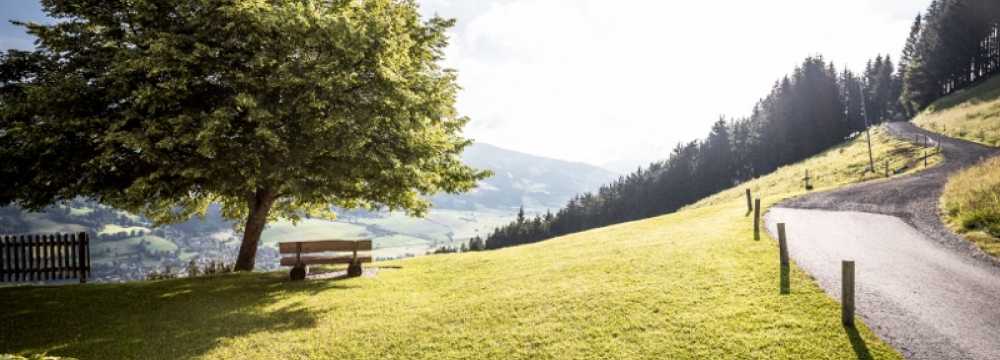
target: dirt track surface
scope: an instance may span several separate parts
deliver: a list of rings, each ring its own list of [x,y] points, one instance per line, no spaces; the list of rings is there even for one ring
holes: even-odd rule
[[[797,264],[811,274],[828,293],[840,299],[840,260],[856,260],[858,282],[857,313],[879,335],[910,359],[1000,359],[1000,262],[986,255],[944,226],[938,212],[938,199],[949,174],[998,153],[995,149],[927,132],[909,123],[891,123],[889,133],[904,139],[928,136],[933,146],[940,143],[946,162],[931,169],[912,175],[854,185],[832,191],[812,194],[780,203],[768,213],[765,219],[773,236],[776,222],[785,222],[788,228],[790,254]]]

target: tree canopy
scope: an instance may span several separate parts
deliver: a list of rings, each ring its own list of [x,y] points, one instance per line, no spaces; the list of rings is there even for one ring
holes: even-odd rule
[[[485,248],[491,249],[540,241],[551,237],[622,222],[635,220],[670,212],[740,182],[769,173],[781,166],[807,158],[843,141],[851,135],[865,129],[868,124],[897,118],[900,109],[898,97],[900,83],[888,56],[879,55],[871,62],[862,78],[847,70],[841,72],[821,57],[807,57],[790,75],[776,81],[770,93],[758,102],[748,117],[728,119],[721,118],[713,124],[706,139],[678,144],[664,161],[653,163],[600,188],[596,192],[579,194],[554,214],[537,215],[533,218],[525,218],[522,210],[517,220],[496,229],[485,238]],[[879,109],[866,115],[865,108]]]
[[[976,84],[1000,71],[1000,3],[995,0],[933,0],[925,13],[915,19],[910,35],[905,44],[902,65],[903,75],[902,104],[913,111],[919,111],[940,97]]]
[[[808,57],[791,75],[776,82],[771,92],[755,106],[750,116],[715,123],[706,139],[677,145],[666,160],[657,162],[602,187],[597,192],[578,195],[554,215],[537,216],[531,221],[515,221],[494,230],[485,241],[486,248],[496,248],[543,240],[553,236],[666,213],[742,181],[771,172],[780,166],[806,158],[843,140],[851,134],[883,121],[903,120],[914,115],[940,97],[976,84],[1000,72],[1000,0],[932,0],[928,10],[915,18],[897,68],[890,55],[877,55],[860,74],[847,69],[839,73],[820,57]]]
[[[421,19],[415,2],[404,0],[302,0],[286,1],[178,0],[166,5],[161,1],[42,0],[45,11],[58,20],[52,24],[21,23],[37,38],[35,51],[8,51],[0,57],[0,160],[9,165],[0,170],[0,204],[15,204],[35,211],[53,203],[83,196],[144,215],[160,223],[178,222],[205,212],[210,203],[219,202],[227,219],[243,220],[244,239],[236,265],[239,270],[252,270],[260,235],[267,222],[282,219],[298,220],[306,216],[333,217],[330,207],[402,210],[420,216],[429,206],[427,194],[466,192],[489,173],[463,165],[459,154],[471,142],[460,135],[468,119],[455,113],[456,73],[439,65],[453,19]]]

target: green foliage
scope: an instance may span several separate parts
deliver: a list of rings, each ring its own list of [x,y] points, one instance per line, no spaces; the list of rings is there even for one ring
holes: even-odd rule
[[[666,160],[657,162],[601,187],[598,191],[576,196],[554,215],[543,218],[539,215],[529,220],[520,215],[517,220],[497,228],[487,237],[485,246],[491,249],[540,241],[556,236],[612,224],[640,219],[674,211],[738,183],[746,181],[807,158],[843,142],[852,134],[866,129],[870,124],[897,117],[901,110],[897,103],[900,82],[890,58],[879,55],[866,69],[864,76],[859,77],[848,71],[838,74],[835,68],[821,57],[808,57],[790,75],[775,83],[772,91],[755,106],[751,115],[746,118],[716,121],[705,140],[678,144]]]
[[[938,98],[974,85],[1000,71],[1000,6],[1000,2],[993,0],[933,0],[924,15],[916,18],[904,48],[903,59],[903,85],[901,102],[912,114],[922,109]]]
[[[157,1],[43,0],[45,11],[61,20],[50,25],[22,24],[39,40],[36,52],[9,51],[0,58],[0,157],[8,166],[0,170],[3,180],[0,202],[38,210],[54,202],[86,196],[148,217],[160,223],[178,222],[203,213],[211,202],[219,202],[226,219],[246,219],[248,240],[255,244],[266,221],[282,218],[297,221],[304,216],[331,218],[330,206],[399,209],[420,216],[430,206],[423,194],[465,192],[488,174],[463,165],[458,155],[470,142],[459,135],[467,120],[454,110],[456,74],[438,65],[447,41],[445,32],[454,22],[436,17],[423,22],[413,2],[392,0],[352,1],[270,1],[183,0],[164,7]]]

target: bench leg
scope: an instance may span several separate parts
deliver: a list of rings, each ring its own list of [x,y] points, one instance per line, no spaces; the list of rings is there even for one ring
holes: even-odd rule
[[[294,281],[305,280],[306,276],[308,270],[306,265],[296,265],[291,269],[290,274],[290,279]]]
[[[362,275],[363,271],[362,266],[360,261],[354,261],[349,264],[347,271],[347,276],[350,277],[357,277]]]

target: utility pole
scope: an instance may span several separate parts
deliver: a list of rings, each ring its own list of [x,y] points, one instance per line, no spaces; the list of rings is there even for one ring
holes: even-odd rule
[[[867,114],[865,96],[864,91],[859,81],[858,85],[861,102],[861,110],[865,123],[865,127],[870,165],[869,170],[875,173],[874,163],[870,133],[870,126]]]

